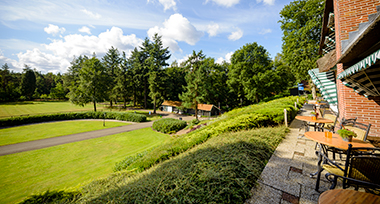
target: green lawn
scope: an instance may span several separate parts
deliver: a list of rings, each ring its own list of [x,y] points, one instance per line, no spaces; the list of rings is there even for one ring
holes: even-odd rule
[[[0,118],[7,117],[23,115],[29,115],[44,114],[62,112],[85,111],[93,111],[93,103],[88,104],[83,107],[75,105],[69,102],[41,102],[27,101],[25,102],[20,102],[0,103]],[[97,105],[97,110],[103,109],[103,105]]]
[[[128,123],[120,122],[114,122],[106,121],[103,128],[103,121],[66,121],[64,122],[59,122],[45,123],[15,127],[3,129],[0,129],[0,146],[19,143],[23,142],[36,140],[55,137],[84,132],[86,132],[108,128],[129,125]]]
[[[170,136],[153,131],[150,127],[139,130],[78,142],[37,150],[9,155],[4,156],[0,156],[0,197],[1,203],[14,203],[23,200],[25,197],[34,193],[40,193],[46,190],[61,189],[68,187],[73,187],[85,182],[105,176],[113,172],[112,169],[116,163],[128,156],[147,150],[164,142],[170,138]]]

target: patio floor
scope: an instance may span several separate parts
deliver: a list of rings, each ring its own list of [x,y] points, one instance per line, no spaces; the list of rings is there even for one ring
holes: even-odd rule
[[[284,204],[291,203],[295,204],[299,203],[304,204],[311,204],[318,203],[319,195],[330,188],[330,184],[325,178],[325,172],[322,171],[319,192],[315,191],[316,175],[312,178],[308,175],[317,171],[317,163],[318,159],[315,153],[315,142],[306,138],[303,136],[304,130],[299,131],[299,128],[303,123],[295,118],[289,126],[290,130],[288,134],[279,145],[264,169],[258,181],[258,185],[252,190],[253,196],[245,203],[250,204],[262,204],[273,203]],[[312,106],[306,104],[297,115],[308,115],[312,110]],[[341,182],[338,181],[337,189],[341,188]]]

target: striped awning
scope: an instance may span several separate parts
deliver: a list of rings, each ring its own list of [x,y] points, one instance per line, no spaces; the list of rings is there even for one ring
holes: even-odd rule
[[[366,97],[375,96],[380,96],[380,50],[378,50],[352,66],[340,73],[337,78],[341,80],[343,84],[349,87],[354,89],[354,91]]]
[[[323,72],[319,72],[319,68],[317,68],[308,71],[309,75],[310,75],[313,82],[320,91],[321,94],[326,101],[331,105],[337,105],[338,102],[337,97],[337,93],[335,77],[334,71]]]

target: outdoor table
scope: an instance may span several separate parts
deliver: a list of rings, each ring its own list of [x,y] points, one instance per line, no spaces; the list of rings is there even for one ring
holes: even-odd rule
[[[347,204],[362,203],[369,204],[376,203],[380,203],[380,196],[375,195],[370,193],[355,191],[356,190],[340,189],[336,189],[334,190],[330,190],[326,191],[320,195],[318,203],[321,204]]]
[[[308,122],[314,122],[312,123],[322,124],[322,128],[323,127],[325,123],[333,123],[335,122],[329,119],[321,118],[313,119],[313,116],[296,116],[295,118],[297,119],[305,122],[306,130],[305,130],[306,132],[309,131],[309,127]],[[316,129],[317,124],[314,128],[315,131]]]
[[[318,191],[319,188],[320,174],[322,170],[322,161],[323,155],[327,155],[327,146],[338,148],[343,150],[347,150],[349,144],[356,148],[360,147],[369,148],[374,148],[374,147],[371,143],[361,140],[353,138],[352,142],[348,142],[344,141],[343,140],[339,135],[340,134],[332,134],[332,138],[325,137],[325,132],[319,132],[312,131],[308,132],[305,132],[305,137],[318,143],[319,143],[319,150],[316,152],[319,158],[318,163],[318,171],[315,173],[311,173],[310,175],[311,177],[317,175],[317,178],[315,190]]]
[[[323,102],[317,103],[319,102],[311,101],[313,102],[308,102],[308,104],[313,105],[326,105],[328,104]]]

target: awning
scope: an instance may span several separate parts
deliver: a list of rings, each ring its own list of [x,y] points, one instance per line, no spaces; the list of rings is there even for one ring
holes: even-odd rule
[[[308,71],[309,75],[310,75],[313,82],[320,91],[324,99],[331,105],[332,105],[336,106],[338,102],[337,97],[337,92],[334,71],[323,72],[319,72],[319,68],[317,68]]]
[[[341,80],[343,84],[349,87],[354,89],[354,91],[368,98],[369,97],[380,96],[380,50],[378,50],[352,66],[340,73],[337,78]]]

